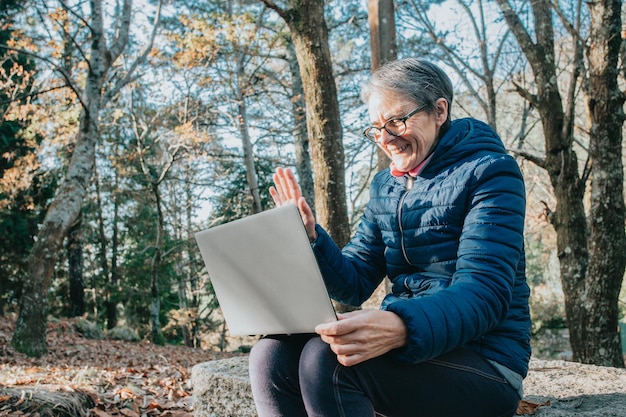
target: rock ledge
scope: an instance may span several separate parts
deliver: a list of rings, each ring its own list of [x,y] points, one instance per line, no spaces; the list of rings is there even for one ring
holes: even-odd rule
[[[549,361],[533,359],[530,364],[530,372],[524,382],[525,400],[544,405],[548,400],[551,404],[538,407],[534,415],[540,417],[626,417],[626,370],[588,365],[564,361]],[[192,367],[192,377],[193,393],[195,402],[194,417],[257,417],[249,385],[247,356],[226,359],[202,363]]]

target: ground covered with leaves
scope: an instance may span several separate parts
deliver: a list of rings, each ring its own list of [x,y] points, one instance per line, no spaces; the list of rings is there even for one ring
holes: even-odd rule
[[[47,339],[48,354],[40,358],[29,358],[13,350],[10,345],[15,320],[0,317],[0,416],[22,416],[37,417],[67,415],[99,417],[117,416],[136,417],[144,416],[189,417],[193,415],[192,389],[190,384],[191,368],[198,363],[228,357],[232,354],[209,351],[178,346],[156,346],[147,342],[128,342],[113,340],[88,340],[75,330],[71,321],[59,321],[48,324]],[[33,402],[34,398],[50,404],[45,408]],[[73,409],[67,412],[62,411],[63,407]],[[73,400],[77,405],[66,405]]]

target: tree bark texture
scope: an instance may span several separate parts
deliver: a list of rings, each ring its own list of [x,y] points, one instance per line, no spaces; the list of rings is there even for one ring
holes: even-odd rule
[[[95,99],[89,110],[82,110],[80,128],[76,139],[76,143],[65,180],[58,190],[52,203],[49,208],[28,259],[27,273],[24,280],[24,289],[19,304],[19,313],[14,334],[11,343],[15,349],[30,356],[40,356],[46,353],[45,338],[48,304],[48,294],[57,254],[70,227],[78,216],[94,165],[95,144],[97,132],[97,120],[93,119],[99,111],[99,100]]]
[[[394,4],[393,0],[369,0],[368,7],[368,17],[370,29],[371,69],[374,72],[386,63],[397,59],[397,51]],[[382,149],[376,146],[377,158],[377,166],[378,170],[383,170],[389,166],[389,159]]]
[[[245,87],[241,85],[244,75],[244,63],[245,57],[242,53],[238,58],[237,69],[236,91],[238,103],[238,113],[236,118],[241,137],[244,154],[244,164],[246,168],[246,177],[252,200],[252,213],[259,213],[262,211],[258,180],[258,176],[254,160],[254,155],[253,148],[249,132],[247,114],[246,98],[243,92]]]
[[[101,194],[100,180],[97,166],[94,170],[95,180],[94,178],[98,214],[99,254],[100,266],[102,270],[102,275],[106,278],[105,291],[105,300],[103,301],[104,313],[106,320],[106,326],[109,330],[115,327],[117,323],[117,311],[116,304],[113,300],[113,289],[112,282],[114,274],[109,272],[108,253],[107,245],[108,241],[105,230],[105,223],[103,213],[104,209]],[[113,211],[113,228],[114,232],[112,241],[116,243],[117,215],[118,210],[116,198],[113,199],[114,206]],[[115,173],[114,185],[113,189],[117,190],[118,181]],[[112,248],[113,260],[115,257],[115,243]]]
[[[24,291],[19,303],[19,313],[14,334],[11,343],[15,349],[30,356],[40,356],[46,353],[45,338],[48,304],[48,294],[57,254],[70,227],[79,215],[94,166],[95,146],[98,131],[97,119],[100,108],[100,91],[107,68],[103,65],[97,66],[92,62],[93,70],[87,80],[89,107],[81,112],[81,121],[70,163],[64,182],[59,188],[47,212],[43,223],[28,259],[27,274],[24,281]]]
[[[68,268],[69,282],[69,308],[70,306],[69,316],[72,317],[82,316],[86,311],[84,293],[83,270],[83,245],[84,241],[82,237],[81,229],[82,221],[82,214],[72,226],[68,234],[67,245]]]
[[[125,0],[123,23],[113,49],[108,51],[104,32],[102,2],[98,0],[91,0],[91,29],[90,70],[87,75],[83,95],[79,98],[83,106],[81,110],[79,129],[76,136],[72,154],[64,181],[59,187],[47,212],[34,245],[29,255],[27,271],[24,281],[23,294],[19,302],[19,312],[11,345],[18,351],[31,356],[41,356],[46,353],[46,332],[48,305],[48,294],[58,252],[62,247],[64,238],[81,211],[82,203],[94,169],[95,161],[95,149],[98,138],[98,118],[102,103],[102,89],[110,66],[125,47],[128,39],[128,26],[130,22],[131,0]]]
[[[604,0],[586,3],[590,8],[591,22],[587,54],[589,63],[588,104],[591,123],[590,136],[590,154],[592,163],[591,186],[589,266],[586,283],[578,307],[582,326],[580,339],[592,341],[590,345],[581,342],[581,353],[579,359],[584,362],[624,368],[620,336],[617,332],[619,315],[618,299],[626,266],[626,237],[624,228],[625,216],[623,185],[624,179],[622,157],[622,136],[624,95],[620,90],[618,84],[619,69],[618,64],[621,41],[621,0]]]
[[[197,269],[197,259],[198,253],[195,241],[189,238],[186,241],[185,247],[187,268],[185,268],[187,273],[186,279],[189,283],[190,300],[186,303],[191,304],[191,308],[195,313],[192,321],[190,324],[190,335],[191,343],[190,347],[201,348],[201,336],[198,331],[200,328],[200,319],[198,313],[200,309],[199,284],[199,273]],[[197,201],[197,197],[193,193],[191,185],[191,178],[185,181],[183,186],[185,191],[186,204],[185,221],[186,235],[190,237],[193,236],[196,227],[193,221],[194,216],[193,209]],[[185,170],[185,175],[189,175],[189,170]]]
[[[150,186],[155,200],[155,204],[157,212],[157,228],[155,241],[153,249],[154,253],[151,260],[151,275],[150,292],[151,296],[150,313],[151,335],[152,342],[157,345],[164,345],[165,342],[160,321],[160,292],[158,283],[159,273],[161,266],[163,246],[164,224],[164,216],[162,208],[162,204],[159,187],[161,181],[154,181]],[[150,179],[146,173],[147,180],[150,181]]]
[[[302,193],[313,210],[315,215],[315,195],[312,164],[311,162],[310,147],[306,123],[306,106],[302,81],[295,51],[292,40],[290,38],[287,42],[287,53],[292,80],[292,112],[294,123],[293,129],[296,159],[296,168]]]
[[[305,98],[307,114],[307,128],[312,151],[315,180],[315,208],[317,221],[326,228],[336,243],[341,246],[348,242],[350,234],[347,212],[345,189],[345,161],[337,91],[333,74],[331,58],[328,42],[328,32],[324,15],[324,0],[288,0],[289,9],[278,8],[272,0],[262,0],[266,5],[279,13],[290,29],[299,65]]]
[[[533,69],[537,92],[533,94],[518,86],[519,93],[530,101],[540,114],[544,133],[546,154],[541,166],[547,170],[553,187],[557,203],[555,210],[547,212],[557,235],[557,249],[567,317],[574,360],[598,365],[623,366],[622,354],[616,350],[617,326],[617,299],[615,291],[618,273],[620,285],[624,270],[623,245],[624,219],[621,158],[621,132],[622,117],[620,96],[616,84],[607,83],[608,79],[590,74],[590,110],[603,125],[593,124],[591,142],[594,176],[591,199],[592,210],[591,221],[588,225],[583,202],[586,174],[580,175],[577,157],[573,149],[573,93],[565,109],[558,87],[555,57],[552,7],[549,0],[536,0],[531,3],[534,19],[537,42],[533,41],[507,0],[497,0],[504,16]],[[596,54],[595,59],[613,67],[608,49],[591,36],[590,41],[590,56]],[[580,77],[581,62],[574,64],[573,77]],[[613,26],[616,20],[608,22],[601,17],[595,24]],[[619,115],[610,117],[602,111],[602,106]],[[612,36],[619,41],[619,6],[617,6],[618,32]],[[617,231],[606,236],[608,225]],[[589,69],[593,72],[602,73],[597,69]],[[610,235],[614,241],[606,241]]]

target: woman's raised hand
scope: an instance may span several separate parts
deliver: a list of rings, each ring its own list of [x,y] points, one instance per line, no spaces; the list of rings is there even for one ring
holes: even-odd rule
[[[308,236],[311,241],[315,240],[316,236],[315,227],[315,219],[312,211],[302,194],[300,187],[291,169],[278,167],[273,175],[274,186],[269,187],[269,191],[277,207],[289,204],[296,204],[300,212]]]

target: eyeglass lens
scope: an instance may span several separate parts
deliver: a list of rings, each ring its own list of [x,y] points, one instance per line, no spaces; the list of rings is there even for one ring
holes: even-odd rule
[[[406,130],[406,125],[403,119],[391,119],[380,128],[373,126],[371,126],[366,129],[364,133],[370,140],[377,141],[380,137],[384,128],[390,135],[399,136],[403,134]]]

